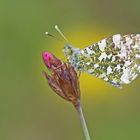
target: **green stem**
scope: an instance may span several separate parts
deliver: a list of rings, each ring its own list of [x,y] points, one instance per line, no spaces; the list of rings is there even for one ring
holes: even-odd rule
[[[82,108],[80,104],[80,101],[78,101],[77,105],[75,107],[77,111],[80,121],[80,122],[82,126],[83,130],[86,140],[91,140],[87,126],[83,113]]]

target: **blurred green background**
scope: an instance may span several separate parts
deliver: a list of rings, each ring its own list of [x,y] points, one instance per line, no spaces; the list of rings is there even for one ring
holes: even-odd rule
[[[77,114],[72,105],[60,98],[49,88],[45,79],[42,75],[42,70],[46,70],[41,57],[42,51],[46,50],[53,53],[65,61],[62,50],[64,43],[45,36],[44,32],[48,31],[60,38],[58,34],[54,29],[54,25],[58,24],[70,41],[74,46],[82,48],[108,36],[118,33],[124,34],[131,33],[140,33],[140,0],[60,0],[62,1],[52,0],[0,0],[0,140],[84,140],[84,138]],[[81,99],[84,112],[90,132],[91,138],[94,140],[136,140],[140,139],[140,77],[129,85],[125,85],[121,90],[115,88],[101,80],[93,77],[87,74],[83,74],[80,79],[81,87]]]

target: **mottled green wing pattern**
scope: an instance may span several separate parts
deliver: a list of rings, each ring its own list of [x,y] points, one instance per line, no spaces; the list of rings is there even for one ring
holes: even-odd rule
[[[122,35],[118,34],[117,35],[113,35],[113,36],[102,40],[92,45],[81,50],[73,56],[74,61],[76,62],[75,65],[76,69],[80,71],[86,71],[89,73],[110,83],[114,86],[116,87],[120,87],[122,83],[123,84],[128,84],[135,79],[138,75],[140,71],[140,34],[136,34]]]

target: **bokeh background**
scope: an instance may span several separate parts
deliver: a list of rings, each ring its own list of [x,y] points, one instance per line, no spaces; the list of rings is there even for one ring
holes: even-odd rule
[[[82,48],[111,35],[119,33],[123,34],[132,33],[140,33],[140,0],[63,0],[59,1],[55,0],[0,0],[0,140],[84,140],[84,138],[77,114],[72,105],[60,98],[49,88],[45,79],[42,75],[42,70],[46,70],[41,57],[42,51],[46,50],[51,52],[61,59],[65,60],[62,50],[64,43],[45,36],[44,32],[48,31],[59,38],[61,38],[58,33],[54,30],[54,25],[58,24],[72,44],[76,47]],[[81,89],[81,100],[84,112],[92,140],[140,140],[140,77],[130,84],[123,86],[123,89],[117,89],[101,80],[85,73],[80,77]]]

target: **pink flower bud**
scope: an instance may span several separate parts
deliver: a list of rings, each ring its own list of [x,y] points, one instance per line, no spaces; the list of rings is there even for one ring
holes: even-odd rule
[[[53,91],[63,98],[64,99],[73,103],[74,106],[77,106],[79,102],[80,98],[80,93],[79,80],[76,72],[72,66],[66,63],[62,63],[61,61],[51,54],[47,52],[46,52],[42,54],[43,58],[43,59],[48,69],[51,70],[51,74],[49,75],[45,72],[43,70],[43,73],[47,80],[49,85]]]
[[[62,64],[60,60],[55,57],[55,56],[48,52],[44,52],[42,53],[42,57],[44,61],[44,62],[48,69],[51,69],[56,67]]]

